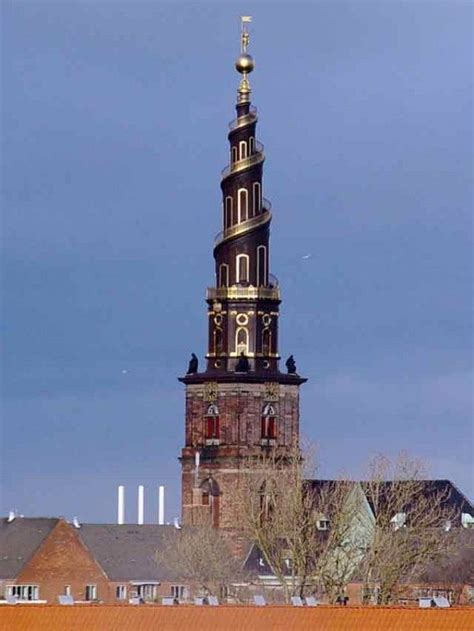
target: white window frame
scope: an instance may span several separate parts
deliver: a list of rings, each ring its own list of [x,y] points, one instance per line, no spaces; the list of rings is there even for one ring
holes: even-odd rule
[[[219,267],[219,287],[228,287],[229,285],[229,265],[225,263],[221,263]],[[223,282],[224,278],[225,275],[225,283]]]
[[[7,585],[6,590],[7,595],[15,598],[19,601],[35,601],[39,600],[39,586],[35,584],[16,584],[12,585]]]
[[[179,600],[183,600],[186,599],[187,591],[187,586],[185,585],[178,584],[176,585],[171,585],[170,587],[170,591],[171,597]]]
[[[245,188],[240,188],[237,192],[238,214],[238,223],[240,223],[248,218],[248,206],[249,208],[248,199],[248,190]],[[245,200],[245,219],[242,219],[242,198],[246,199]]]
[[[242,281],[249,282],[250,260],[249,255],[245,254],[238,254],[236,258],[236,282],[238,283]],[[246,260],[245,271],[246,271],[245,278],[240,279],[240,260]]]
[[[248,154],[248,146],[246,141],[240,141],[239,144],[239,160],[242,160],[247,158]]]
[[[233,146],[232,148],[231,155],[231,159],[232,163],[233,163],[237,162],[238,158],[238,150],[237,146]]]
[[[267,286],[267,249],[265,245],[259,245],[257,248],[257,286]],[[262,277],[260,266],[260,251],[263,251],[264,254],[263,259],[264,263],[263,268],[263,275]]]
[[[249,343],[249,333],[247,327],[243,326],[237,328],[235,335],[235,347],[237,355],[241,355],[239,354],[243,351],[245,355],[248,355]],[[245,342],[242,342],[242,346],[240,348],[239,337],[239,333],[244,330],[245,336]]]
[[[115,596],[117,600],[126,600],[127,598],[127,585],[121,584],[120,585],[116,585]]]
[[[154,583],[143,583],[138,585],[137,586],[137,590],[138,596],[144,600],[149,602],[151,601],[155,601],[157,597],[157,585]]]
[[[64,595],[67,596],[72,596],[72,590],[71,585],[68,584],[64,586]]]
[[[233,200],[232,196],[226,196],[225,200],[224,209],[224,217],[225,229],[231,228],[233,221]]]
[[[249,139],[248,144],[249,142],[249,155],[252,155],[254,151],[255,147],[255,139],[252,135]]]
[[[85,600],[89,602],[94,601],[98,599],[97,590],[97,585],[95,584],[87,584],[85,590]]]
[[[261,198],[262,200],[261,191],[261,186],[260,182],[254,182],[253,185],[253,211],[254,215],[257,215],[261,210]]]

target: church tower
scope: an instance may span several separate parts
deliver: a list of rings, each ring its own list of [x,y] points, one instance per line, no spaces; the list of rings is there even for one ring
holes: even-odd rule
[[[211,523],[216,527],[229,528],[238,526],[238,508],[235,504],[235,490],[239,474],[248,457],[274,448],[283,454],[299,439],[299,386],[307,380],[298,375],[292,356],[286,361],[286,372],[280,372],[279,363],[278,327],[281,296],[278,281],[270,272],[269,240],[272,215],[271,203],[263,196],[263,166],[265,158],[263,146],[257,139],[257,111],[250,101],[251,92],[248,75],[254,69],[254,61],[248,52],[249,36],[247,27],[250,17],[242,17],[241,52],[234,65],[241,76],[237,94],[236,117],[229,125],[229,164],[222,172],[222,230],[214,241],[215,285],[207,290],[209,340],[205,371],[199,372],[197,357],[193,355],[186,375],[180,379],[186,387],[185,445],[181,452],[182,478],[182,521],[188,525]]]

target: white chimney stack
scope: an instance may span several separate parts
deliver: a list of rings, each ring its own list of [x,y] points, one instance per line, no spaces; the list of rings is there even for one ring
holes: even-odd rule
[[[164,525],[164,486],[159,486],[158,508],[158,524],[160,525]]]
[[[139,484],[138,489],[138,525],[143,525],[144,523],[144,486]]]
[[[120,485],[118,488],[118,511],[117,522],[119,525],[123,525],[125,520],[125,493],[124,486]]]

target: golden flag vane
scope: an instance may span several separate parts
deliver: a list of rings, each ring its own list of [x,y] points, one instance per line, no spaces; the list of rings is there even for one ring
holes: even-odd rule
[[[248,29],[247,25],[252,21],[252,16],[241,16],[241,52],[246,54],[249,41],[250,37],[249,36]]]

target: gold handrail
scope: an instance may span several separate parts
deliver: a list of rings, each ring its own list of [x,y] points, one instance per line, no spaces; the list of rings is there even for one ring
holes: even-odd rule
[[[232,132],[235,129],[242,127],[250,123],[254,122],[257,118],[257,108],[254,106],[250,106],[250,110],[248,114],[242,116],[234,119],[229,123],[229,128]]]
[[[207,289],[206,296],[207,300],[241,299],[256,300],[260,299],[279,300],[281,299],[280,289],[277,287],[260,287],[248,286],[246,287],[235,285],[230,287],[212,287]]]
[[[259,215],[218,233],[215,238],[214,247],[216,247],[225,240],[238,236],[244,233],[268,222],[271,220],[271,214],[270,209],[264,208],[264,211]]]
[[[225,179],[229,174],[237,173],[264,160],[264,148],[263,144],[256,140],[255,145],[255,151],[249,156],[241,160],[233,162],[221,171],[221,179]]]

